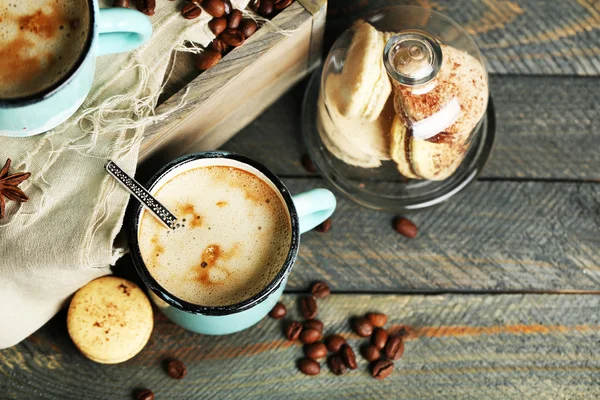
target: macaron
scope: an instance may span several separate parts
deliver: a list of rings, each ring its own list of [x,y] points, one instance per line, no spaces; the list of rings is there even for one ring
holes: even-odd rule
[[[152,307],[144,291],[134,283],[118,277],[108,276],[94,280],[83,287],[76,293],[71,302],[68,310],[67,321],[68,332],[75,345],[88,358],[99,363],[112,364],[123,362],[130,359],[140,352],[149,340],[153,327],[153,312]]]
[[[341,115],[347,118],[362,118],[373,122],[378,118],[392,90],[391,84],[383,63],[383,52],[386,42],[386,34],[378,31],[368,23],[362,20],[356,22],[353,26],[354,34],[346,55],[340,77],[338,98],[335,102]]]
[[[406,177],[414,179],[444,180],[453,174],[461,163],[467,150],[470,137],[486,110],[488,97],[487,77],[484,69],[480,62],[466,52],[447,45],[442,45],[443,62],[436,78],[430,83],[415,87],[404,86],[399,84],[395,85],[394,103],[397,115],[392,126],[390,137],[390,151],[392,159],[396,162],[399,172]]]

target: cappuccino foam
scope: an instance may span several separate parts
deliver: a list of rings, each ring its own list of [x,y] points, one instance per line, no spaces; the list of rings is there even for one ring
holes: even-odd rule
[[[139,244],[143,260],[150,273],[161,286],[180,299],[202,306],[224,306],[239,303],[259,293],[271,282],[283,267],[291,246],[291,224],[287,209],[279,193],[262,179],[247,171],[227,166],[206,166],[193,169],[175,176],[166,183],[153,195],[177,216],[181,225],[174,230],[166,229],[149,211],[144,211],[138,232]]]
[[[86,0],[0,0],[0,98],[17,98],[38,93],[52,86],[68,74],[84,50],[89,28],[89,6]]]

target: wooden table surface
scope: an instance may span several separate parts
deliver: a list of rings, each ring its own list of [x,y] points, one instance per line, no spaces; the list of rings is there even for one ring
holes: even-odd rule
[[[130,361],[117,365],[99,365],[85,359],[67,336],[64,311],[20,345],[0,352],[0,399],[128,399],[136,388],[148,387],[155,391],[157,399],[248,399],[365,398],[584,399],[600,397],[600,143],[600,1],[596,0],[463,0],[413,1],[445,12],[467,28],[483,51],[491,76],[491,89],[497,112],[497,138],[494,151],[480,179],[466,191],[441,207],[410,216],[421,230],[417,239],[409,240],[393,232],[390,214],[366,210],[341,196],[329,233],[310,232],[302,236],[302,246],[283,300],[290,310],[289,318],[297,318],[296,299],[312,280],[323,279],[330,283],[334,295],[319,302],[319,318],[326,324],[325,333],[342,333],[356,350],[365,341],[350,332],[349,317],[377,309],[390,315],[388,326],[409,325],[412,329],[403,358],[395,364],[394,374],[383,382],[370,378],[365,361],[359,356],[359,369],[338,378],[325,367],[318,377],[305,377],[294,366],[302,354],[301,346],[282,340],[282,322],[266,319],[244,332],[224,337],[209,337],[186,332],[157,312],[154,331],[147,347]],[[222,148],[246,154],[266,164],[282,177],[293,193],[325,185],[322,179],[303,170],[299,159],[304,152],[299,126],[304,82],[291,91]],[[170,379],[164,371],[164,361],[175,356],[188,364],[188,376],[180,382]],[[351,18],[338,16],[345,9],[337,1],[329,26],[346,25]],[[116,268],[119,275],[134,276],[127,258]],[[356,12],[385,3],[356,1]],[[144,165],[140,176],[159,166]]]

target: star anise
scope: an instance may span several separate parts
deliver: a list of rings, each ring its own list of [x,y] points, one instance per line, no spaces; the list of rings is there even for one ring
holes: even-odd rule
[[[0,171],[0,219],[5,217],[5,213],[6,199],[14,201],[25,202],[29,200],[26,194],[22,190],[18,188],[18,185],[30,177],[32,175],[27,172],[9,175],[9,168],[12,160],[8,158],[4,166]]]

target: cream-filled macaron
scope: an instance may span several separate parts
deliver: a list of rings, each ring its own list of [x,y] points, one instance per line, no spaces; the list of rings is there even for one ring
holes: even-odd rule
[[[152,307],[144,291],[134,283],[121,278],[107,276],[92,281],[78,291],[73,298],[69,307],[67,319],[68,332],[74,343],[84,355],[92,360],[100,363],[111,364],[123,362],[131,358],[141,351],[149,340],[153,327],[153,312]]]

